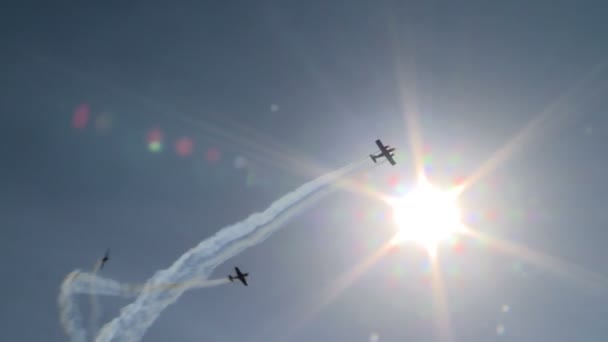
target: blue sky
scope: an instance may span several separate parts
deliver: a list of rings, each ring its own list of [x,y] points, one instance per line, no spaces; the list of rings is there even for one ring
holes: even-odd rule
[[[74,269],[89,270],[109,246],[113,254],[102,275],[126,283],[140,283],[225,226],[242,220],[310,179],[368,156],[377,137],[399,149],[399,166],[385,164],[353,175],[365,188],[395,196],[414,186],[411,118],[416,116],[425,151],[425,168],[430,180],[446,187],[492,164],[459,198],[465,220],[473,229],[522,247],[515,253],[507,253],[496,244],[463,237],[442,246],[439,253],[445,287],[450,334],[454,341],[516,340],[521,341],[604,341],[607,288],[605,258],[606,147],[608,122],[605,115],[607,42],[606,5],[599,1],[480,2],[315,1],[203,2],[85,2],[77,4],[58,1],[8,6],[1,16],[3,99],[0,103],[1,150],[2,264],[7,279],[0,286],[5,294],[0,312],[3,339],[19,341],[69,341],[59,323],[57,296],[62,279]],[[379,259],[319,311],[314,311],[343,275],[375,252],[395,231],[387,206],[359,193],[335,191],[300,213],[269,239],[219,266],[212,278],[225,277],[235,264],[250,273],[250,287],[225,286],[189,291],[165,311],[144,336],[144,341],[287,341],[340,340],[363,341],[442,340],[427,257],[420,248],[405,245]],[[127,299],[99,297],[102,324],[118,315]],[[77,300],[87,321],[90,301],[83,295]],[[148,141],[161,133],[161,151],[152,151]],[[77,112],[84,121],[74,125]]]

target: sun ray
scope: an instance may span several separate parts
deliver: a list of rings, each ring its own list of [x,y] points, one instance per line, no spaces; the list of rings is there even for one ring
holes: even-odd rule
[[[360,277],[390,251],[393,246],[392,241],[387,241],[370,255],[345,272],[338,276],[323,293],[320,299],[307,309],[285,335],[291,336],[308,323],[325,308],[333,302]],[[279,340],[288,340],[288,338],[283,338]]]
[[[428,182],[424,181],[417,184],[416,188],[403,198],[392,198],[387,201],[393,207],[393,217],[398,229],[393,242],[398,243],[411,241],[424,247],[431,258],[435,257],[439,243],[455,234],[461,232],[462,227],[460,210],[456,202],[456,194],[452,191],[442,191]]]
[[[576,115],[577,111],[571,110],[558,111],[559,107],[563,105],[565,101],[574,97],[599,74],[608,66],[608,62],[604,62],[597,65],[593,68],[575,84],[562,93],[556,100],[550,103],[539,113],[534,117],[518,132],[500,148],[490,156],[490,158],[480,165],[461,185],[459,191],[464,192],[476,182],[495,169],[508,158],[527,141],[532,139],[533,134],[541,130],[543,124],[547,124],[552,115],[554,120],[563,119],[569,115]]]
[[[416,71],[415,52],[413,46],[406,46],[411,50],[406,54],[402,53],[403,46],[400,42],[405,41],[411,42],[415,41],[408,30],[405,33],[407,37],[402,37],[403,32],[398,29],[397,18],[394,17],[390,9],[387,13],[389,18],[387,22],[388,26],[387,28],[392,50],[394,54],[394,64],[400,108],[403,113],[404,129],[407,134],[409,144],[413,158],[415,173],[421,181],[425,179],[423,160],[423,141],[419,127],[416,85]]]
[[[435,323],[436,325],[436,331],[440,341],[450,342],[453,340],[452,335],[450,313],[445,286],[444,283],[440,264],[437,259],[433,259],[431,266],[432,276],[431,283],[432,285],[434,310],[437,315]]]
[[[168,106],[155,99],[140,94],[114,82],[102,79],[84,71],[58,62],[49,57],[40,55],[35,57],[37,62],[47,63],[67,74],[74,76],[84,82],[94,81],[112,93],[134,100],[151,110],[144,115],[155,115],[176,120],[187,126],[202,130],[208,139],[219,140],[223,143],[251,153],[251,158],[260,162],[307,177],[317,177],[332,171],[330,167],[324,167],[304,157],[301,153],[289,148],[282,142],[277,142],[272,139],[253,129],[218,116],[215,118],[234,131],[230,131],[223,126],[207,120],[197,119],[172,106]],[[373,199],[379,200],[385,197],[381,193],[370,188],[352,178],[338,181],[338,186],[345,190],[368,196]],[[143,114],[135,110],[134,115],[141,115]],[[155,144],[153,148],[159,148]],[[381,162],[373,166],[379,166]]]
[[[597,290],[604,292],[608,292],[608,277],[595,272],[590,271],[578,265],[556,257],[533,250],[520,244],[509,241],[505,239],[499,239],[475,230],[467,226],[465,234],[471,237],[488,244],[508,255],[524,259],[527,262],[565,278],[581,286]]]

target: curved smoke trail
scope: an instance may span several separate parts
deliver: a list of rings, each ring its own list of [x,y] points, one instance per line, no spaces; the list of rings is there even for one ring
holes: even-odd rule
[[[91,336],[95,336],[98,329],[98,318],[100,314],[99,302],[97,296],[96,297],[97,292],[94,287],[98,284],[95,282],[91,282],[90,303],[90,310],[91,314],[90,315],[89,330]],[[95,264],[93,268],[93,276],[95,276],[100,269],[102,262],[100,259]]]
[[[355,164],[318,178],[305,184],[273,203],[265,211],[253,214],[243,221],[237,223],[222,229],[212,237],[205,240],[195,247],[186,252],[167,269],[159,271],[146,283],[146,287],[153,287],[165,283],[179,283],[193,276],[207,278],[218,264],[241,251],[262,241],[280,226],[273,224],[274,230],[267,230],[260,236],[256,236],[252,239],[247,239],[248,235],[255,233],[257,229],[270,223],[276,218],[306,197],[355,169],[360,164]],[[137,341],[141,339],[148,328],[165,308],[177,300],[184,291],[180,289],[172,292],[152,292],[144,290],[141,295],[131,304],[123,308],[120,315],[104,326],[100,331],[96,341]],[[238,243],[238,247],[230,246]]]
[[[167,284],[184,284],[196,279],[203,283],[211,274],[215,267],[246,249],[263,241],[282,226],[290,216],[285,214],[296,209],[296,204],[300,204],[318,191],[361,166],[360,162],[320,177],[305,184],[271,204],[265,211],[252,214],[247,219],[222,229],[213,236],[203,241],[185,253],[168,268],[157,272],[140,288],[135,290],[139,294],[135,301],[122,309],[120,315],[103,326],[96,338],[96,342],[115,341],[139,341],[151,325],[165,308],[175,302],[191,286],[171,285],[172,291],[155,291],[155,289],[166,288]],[[62,303],[62,322],[74,342],[84,341],[84,332],[78,327],[80,323],[73,303]],[[96,290],[101,294],[121,295],[133,293],[133,289],[126,289],[124,285],[106,280],[101,284],[96,284]],[[62,290],[75,293],[80,289],[78,285],[68,286],[65,290],[62,284]],[[72,318],[72,322],[66,322],[64,315],[68,318]],[[83,291],[90,290],[90,286],[84,286]],[[86,283],[86,276],[80,284]]]
[[[86,332],[82,325],[82,321],[78,306],[74,303],[73,296],[74,293],[72,285],[79,273],[78,271],[73,271],[66,277],[61,286],[58,301],[60,312],[60,321],[65,331],[71,338],[73,342],[86,342]]]
[[[79,294],[88,294],[129,298],[135,297],[145,291],[151,292],[160,291],[170,291],[177,290],[184,291],[192,289],[212,287],[226,284],[230,281],[226,278],[210,280],[200,278],[181,283],[171,283],[163,284],[153,287],[146,287],[145,284],[123,284],[113,280],[101,277],[94,271],[91,273],[86,273],[79,270],[75,270],[68,275],[64,280],[60,289],[58,301],[60,312],[60,320],[64,329],[74,342],[82,342],[86,341],[87,332],[82,325],[81,315],[75,302],[74,297]],[[93,336],[95,331],[91,330],[90,334]]]

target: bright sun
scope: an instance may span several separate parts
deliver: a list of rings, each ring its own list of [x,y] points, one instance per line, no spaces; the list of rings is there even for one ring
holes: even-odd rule
[[[456,202],[456,197],[455,193],[443,191],[426,182],[421,182],[417,188],[402,198],[390,200],[390,203],[393,208],[393,216],[399,230],[395,237],[395,242],[402,242],[411,241],[424,246],[431,256],[435,255],[438,244],[442,241],[463,230],[461,221],[460,212]]]

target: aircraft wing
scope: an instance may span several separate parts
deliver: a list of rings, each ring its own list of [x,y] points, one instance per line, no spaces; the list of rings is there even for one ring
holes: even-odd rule
[[[376,139],[376,143],[379,148],[382,155],[388,160],[391,165],[396,165],[396,161],[393,159],[393,155],[392,150],[393,152],[394,148],[387,149],[388,146],[386,146],[382,143],[380,139]]]
[[[247,281],[245,277],[241,277],[238,279],[240,279],[242,283],[246,286],[248,286],[248,285]]]
[[[386,149],[384,145],[379,138],[375,142],[380,150],[383,155],[386,151]]]

